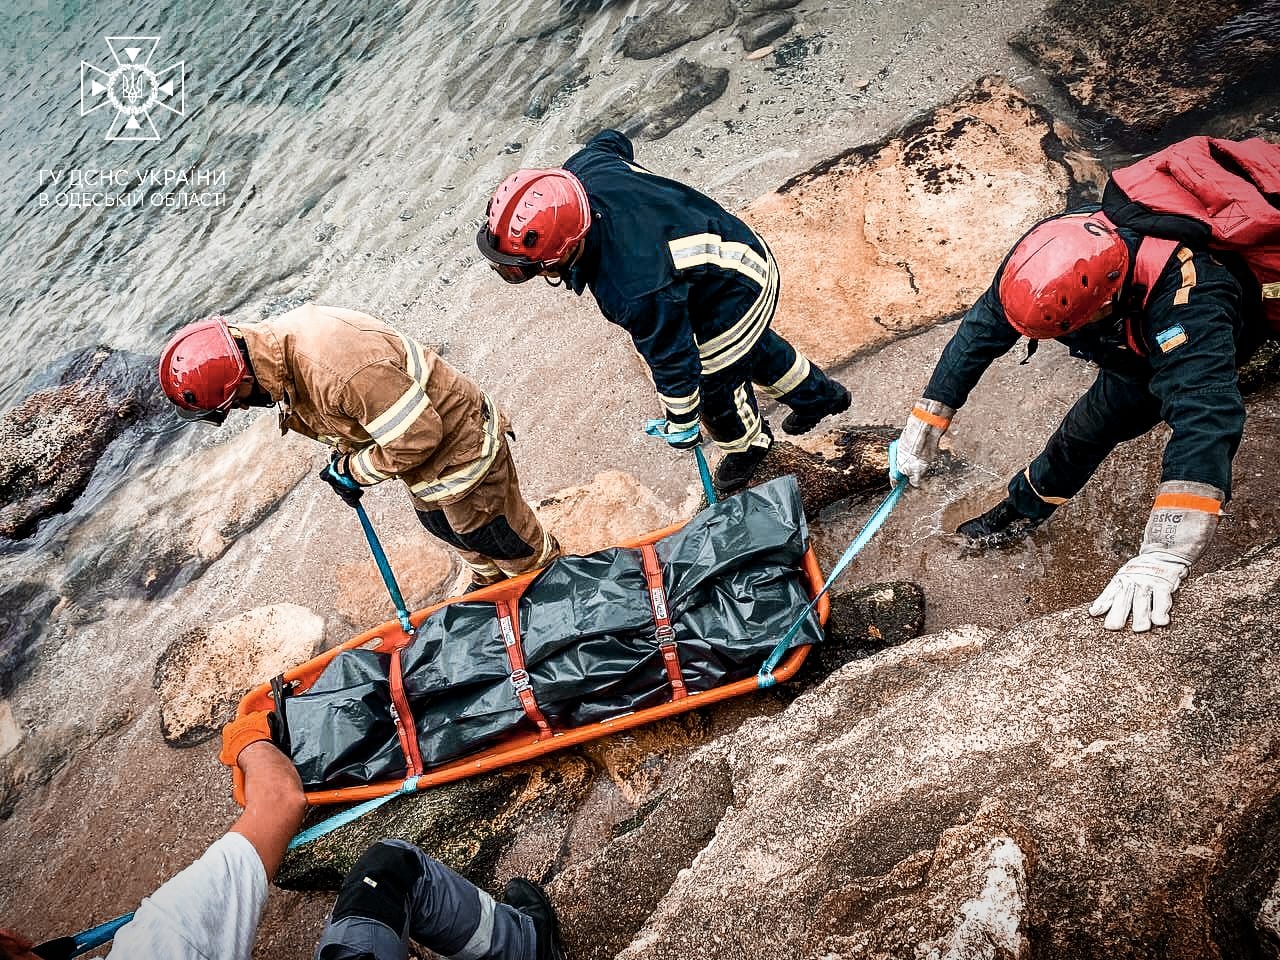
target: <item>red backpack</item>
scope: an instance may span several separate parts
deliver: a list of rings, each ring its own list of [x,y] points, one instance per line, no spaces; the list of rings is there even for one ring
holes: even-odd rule
[[[1261,288],[1263,316],[1272,330],[1280,334],[1280,146],[1257,138],[1241,142],[1200,136],[1180,141],[1132,165],[1114,170],[1104,189],[1103,212],[1114,224],[1145,234],[1134,264],[1134,283],[1141,288],[1142,306],[1179,243],[1234,254],[1251,271]]]

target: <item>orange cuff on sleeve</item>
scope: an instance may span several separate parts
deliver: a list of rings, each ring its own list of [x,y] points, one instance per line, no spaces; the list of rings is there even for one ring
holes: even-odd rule
[[[1194,510],[1217,515],[1221,515],[1221,503],[1214,498],[1184,493],[1163,493],[1156,496],[1152,509],[1171,509]]]
[[[235,767],[240,753],[243,749],[253,743],[263,740],[270,741],[271,735],[267,711],[258,711],[237,718],[226,724],[222,729],[222,749],[219,755],[220,762],[229,767]]]
[[[919,420],[944,432],[948,429],[951,421],[948,419],[929,412],[918,406],[914,406],[911,415]]]

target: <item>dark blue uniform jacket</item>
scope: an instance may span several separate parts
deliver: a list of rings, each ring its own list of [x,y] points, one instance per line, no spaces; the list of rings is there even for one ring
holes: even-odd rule
[[[708,197],[685,184],[651,173],[634,163],[632,143],[618,131],[606,130],[595,136],[563,165],[584,184],[594,217],[583,252],[564,277],[567,285],[578,295],[589,287],[606,319],[626,329],[652,371],[658,392],[666,399],[694,397],[701,375],[712,373],[749,351],[767,328],[770,317],[751,309],[771,282],[776,300],[776,270],[763,242],[746,225]]]
[[[1159,403],[1161,417],[1173,431],[1164,453],[1162,479],[1204,482],[1230,494],[1231,463],[1243,432],[1245,413],[1235,371],[1265,336],[1260,311],[1243,316],[1243,296],[1241,279],[1208,251],[1179,248],[1161,274],[1145,307],[1122,304],[1116,315],[1060,338],[1072,356],[1090,361],[1107,371],[1143,385]],[[1006,320],[997,294],[1004,263],[990,287],[968,312],[938,362],[924,395],[959,410],[989,364],[1013,347],[1021,336]],[[1091,419],[1102,424],[1126,416],[1126,410],[1106,410]],[[1133,263],[1141,236],[1121,229]],[[1142,352],[1134,351],[1127,340],[1130,333]]]

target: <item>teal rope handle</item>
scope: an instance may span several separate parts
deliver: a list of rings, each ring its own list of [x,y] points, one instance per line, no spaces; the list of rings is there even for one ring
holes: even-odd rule
[[[799,617],[771,652],[757,674],[758,688],[767,688],[776,684],[773,672],[789,649],[791,642],[824,595],[885,522],[907,488],[904,475],[896,472],[896,452],[897,440],[890,443],[889,452],[890,476],[896,476],[891,490],[839,559],[819,591],[802,612]]]

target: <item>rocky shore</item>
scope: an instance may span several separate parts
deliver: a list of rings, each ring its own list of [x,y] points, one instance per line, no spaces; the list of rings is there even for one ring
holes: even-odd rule
[[[1136,544],[1157,478],[1162,433],[1131,443],[1032,541],[1005,552],[968,556],[949,532],[993,501],[1091,378],[1049,345],[1023,366],[1012,354],[994,366],[952,430],[944,470],[906,500],[837,591],[828,636],[792,684],[390,805],[290,857],[267,911],[257,956],[307,957],[338,879],[367,842],[387,835],[410,838],[491,890],[516,873],[547,884],[575,958],[653,960],[696,952],[702,958],[1280,958],[1280,721],[1273,697],[1279,662],[1280,511],[1271,492],[1280,422],[1274,353],[1247,370],[1249,418],[1230,519],[1178,599],[1175,625],[1143,636],[1105,632],[1080,609]],[[884,452],[961,312],[979,295],[1012,241],[1039,218],[1096,195],[1107,164],[1189,132],[1280,136],[1280,102],[1268,82],[1280,60],[1273,0],[1168,8],[1142,0],[974,5],[963,14],[862,4],[857,17],[804,0],[706,0],[628,7],[564,0],[552,15],[523,7],[501,31],[473,16],[441,48],[439,90],[417,95],[392,71],[385,81],[397,99],[514,125],[502,141],[458,146],[485,184],[518,162],[557,163],[571,136],[618,124],[663,171],[692,179],[737,210],[769,241],[784,274],[777,328],[851,387],[855,406],[821,435],[778,445],[764,472],[798,474],[818,554],[828,568],[886,489]],[[281,439],[270,415],[207,433],[178,433],[160,416],[147,356],[90,345],[48,368],[0,419],[0,833],[0,917],[38,936],[60,934],[125,910],[195,856],[236,813],[211,740],[246,688],[390,616],[388,601],[352,518],[310,477],[322,455],[303,438]],[[687,459],[631,440],[651,401],[640,368],[583,303],[543,290],[519,300],[481,276],[465,227],[482,199],[453,156],[440,161],[451,213],[431,221],[389,190],[395,228],[372,239],[353,199],[320,199],[348,174],[371,199],[403,142],[381,151],[357,124],[333,151],[349,174],[313,173],[287,218],[309,246],[264,254],[294,285],[199,281],[252,318],[309,296],[371,309],[438,343],[517,412],[517,461],[540,514],[570,552],[587,552],[693,514],[701,494]],[[420,532],[399,491],[377,490],[365,499],[413,608],[452,594],[458,561]],[[981,30],[1009,41],[1026,63],[957,62],[953,52]],[[361,55],[373,57],[418,15],[396,11]],[[798,147],[775,134],[790,119],[813,139]],[[342,94],[339,76],[306,103]],[[883,105],[901,93],[912,115]]]

